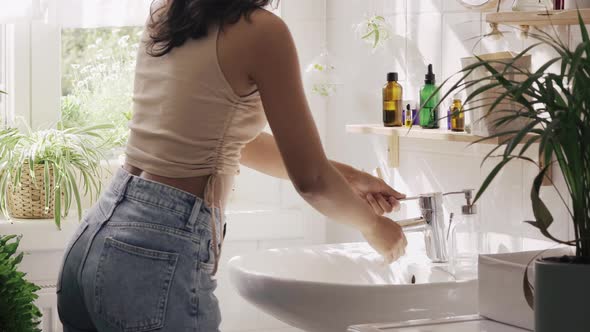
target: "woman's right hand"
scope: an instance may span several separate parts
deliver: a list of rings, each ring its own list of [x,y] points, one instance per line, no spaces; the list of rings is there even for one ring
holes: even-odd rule
[[[384,257],[386,263],[390,264],[397,260],[405,254],[405,249],[407,245],[407,240],[402,228],[392,220],[386,217],[381,216],[377,216],[373,226],[363,233],[363,235],[370,245],[380,254]]]

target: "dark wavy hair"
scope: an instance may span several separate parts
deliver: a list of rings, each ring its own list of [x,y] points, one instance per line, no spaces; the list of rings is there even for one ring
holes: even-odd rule
[[[250,14],[256,9],[266,7],[275,1],[272,0],[164,0],[166,3],[151,11],[151,16],[148,26],[150,40],[147,43],[147,53],[152,56],[157,57],[163,56],[176,47],[182,46],[188,39],[197,39],[207,36],[208,29],[211,24],[234,24],[243,17],[249,18]],[[156,0],[152,3],[153,7],[160,0]]]

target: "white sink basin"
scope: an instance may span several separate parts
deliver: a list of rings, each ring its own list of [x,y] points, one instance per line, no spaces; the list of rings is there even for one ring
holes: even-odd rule
[[[280,320],[297,328],[311,332],[343,332],[350,325],[430,318],[437,318],[473,314],[477,313],[477,282],[473,280],[461,280],[461,276],[453,276],[445,265],[431,263],[425,255],[422,233],[415,233],[408,236],[410,254],[392,265],[384,265],[377,254],[366,243],[357,243],[270,250],[232,259],[229,264],[229,272],[232,283],[246,300]]]

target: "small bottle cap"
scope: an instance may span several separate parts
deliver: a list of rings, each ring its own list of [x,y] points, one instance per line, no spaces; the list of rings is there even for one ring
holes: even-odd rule
[[[398,73],[396,72],[391,72],[387,74],[387,81],[390,82],[397,82],[398,80]]]

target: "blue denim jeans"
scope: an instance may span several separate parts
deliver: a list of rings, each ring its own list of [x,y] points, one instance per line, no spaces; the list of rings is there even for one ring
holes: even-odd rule
[[[165,331],[176,332],[187,331],[218,332],[221,319],[218,303],[214,293],[216,282],[211,275],[215,262],[213,243],[221,243],[222,233],[216,234],[218,241],[213,241],[214,232],[211,222],[212,213],[217,213],[218,230],[223,229],[220,209],[210,209],[200,198],[175,188],[134,176],[120,168],[109,187],[86,215],[67,247],[57,285],[58,310],[65,332],[90,331],[110,332],[115,331],[135,332],[150,331]]]

